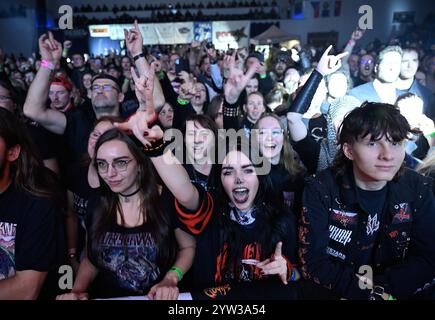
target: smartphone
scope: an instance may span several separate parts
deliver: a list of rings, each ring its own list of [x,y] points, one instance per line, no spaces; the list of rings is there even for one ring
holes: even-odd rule
[[[190,72],[189,71],[189,69],[184,60],[179,58],[175,62],[175,68],[176,74],[178,74],[182,71]]]

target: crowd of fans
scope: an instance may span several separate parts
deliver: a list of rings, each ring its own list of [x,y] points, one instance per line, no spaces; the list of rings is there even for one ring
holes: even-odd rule
[[[71,40],[60,44],[50,32],[39,37],[39,55],[18,58],[0,51],[0,224],[0,237],[16,227],[14,263],[0,262],[0,298],[36,298],[81,299],[146,294],[152,299],[177,299],[179,291],[190,291],[194,299],[383,299],[434,298],[435,248],[432,241],[435,230],[435,187],[429,177],[435,176],[435,99],[435,57],[433,48],[426,46],[428,39],[402,37],[383,43],[376,41],[363,48],[357,44],[365,32],[354,30],[344,48],[300,46],[285,50],[274,46],[268,59],[253,47],[226,51],[216,50],[212,43],[194,41],[189,45],[143,47],[138,24],[125,32],[127,55],[86,56],[81,52],[73,52]],[[58,265],[69,263],[76,273],[73,290],[63,294],[55,287]],[[248,141],[228,145],[222,135],[230,129],[239,130]],[[176,129],[182,136],[168,152],[171,141],[163,138],[168,129]],[[374,278],[364,278],[358,267],[370,265]],[[264,175],[256,158],[256,150],[269,168]],[[236,6],[254,6],[249,2],[234,2]],[[358,286],[363,278],[366,288]],[[80,10],[89,13],[89,6]]]

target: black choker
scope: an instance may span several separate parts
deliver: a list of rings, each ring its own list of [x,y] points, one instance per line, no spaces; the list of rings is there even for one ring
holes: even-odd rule
[[[129,202],[130,200],[128,198],[134,195],[140,191],[141,190],[140,186],[138,189],[133,192],[129,194],[125,194],[119,193],[119,195],[125,198],[125,200],[124,198],[125,202]]]

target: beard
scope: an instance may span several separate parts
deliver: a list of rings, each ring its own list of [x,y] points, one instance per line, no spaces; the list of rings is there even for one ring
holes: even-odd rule
[[[111,102],[105,101],[95,101],[97,102],[93,103],[92,104],[95,114],[112,114],[115,110],[117,106],[116,104]]]

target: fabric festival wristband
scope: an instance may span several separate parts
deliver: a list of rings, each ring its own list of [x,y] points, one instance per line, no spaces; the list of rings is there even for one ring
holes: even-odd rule
[[[296,272],[294,268],[292,270],[292,275],[290,281],[295,281],[296,279]]]
[[[55,67],[54,64],[46,60],[41,60],[41,66],[46,68],[52,71],[56,68]]]
[[[179,98],[178,97],[177,101],[180,105],[184,105],[183,106],[188,104],[189,102],[189,100],[186,100]]]
[[[183,277],[183,272],[180,268],[173,266],[169,271],[175,272],[177,274],[179,282],[180,281],[181,281]]]
[[[426,135],[427,138],[431,138],[435,137],[435,131],[431,133]]]

